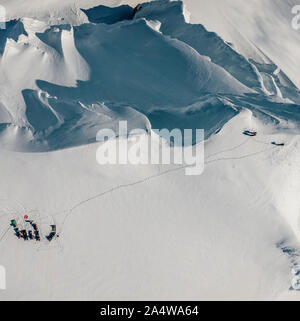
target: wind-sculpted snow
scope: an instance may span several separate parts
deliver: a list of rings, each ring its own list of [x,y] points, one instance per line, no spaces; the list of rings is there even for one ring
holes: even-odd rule
[[[14,39],[16,42],[21,34],[27,35],[22,22],[18,20],[12,20],[6,23],[6,29],[0,29],[0,56],[3,55],[3,54],[7,39]]]
[[[288,98],[299,103],[300,101],[300,92],[288,77],[262,51],[255,48],[258,56],[263,56],[265,63],[257,62],[252,59],[248,59],[236,51],[227,43],[214,32],[208,32],[201,24],[191,24],[187,22],[184,14],[185,10],[182,1],[174,1],[170,3],[168,0],[162,0],[160,6],[153,2],[142,4],[134,18],[139,18],[143,17],[150,20],[157,20],[161,22],[161,26],[160,31],[164,34],[169,35],[186,43],[203,55],[210,57],[213,62],[221,66],[241,82],[247,86],[270,95],[278,95],[281,97]],[[269,80],[278,86],[279,92],[275,90],[275,92],[266,90],[266,86],[269,84]],[[252,45],[250,42],[248,47],[253,51]],[[264,76],[266,75],[265,70],[267,70],[268,75],[267,80]]]
[[[159,6],[154,2],[147,3],[143,4],[135,16],[136,19],[144,17],[148,20],[157,20],[161,22],[161,26],[160,31],[164,34],[180,40],[186,43],[195,49],[199,54],[210,57],[213,62],[221,66],[237,79],[250,88],[260,88],[259,78],[253,66],[241,55],[235,51],[216,34],[213,32],[208,32],[202,25],[196,24],[188,24],[184,16],[183,3],[179,1],[170,2],[166,0],[165,1],[161,1]]]
[[[283,72],[273,63],[262,64],[246,59],[214,33],[208,31],[201,25],[189,24],[182,2],[157,1],[137,7],[134,11],[127,6],[112,8],[101,6],[84,11],[91,22],[76,26],[65,24],[48,27],[45,23],[30,19],[19,21],[17,30],[15,22],[9,23],[4,37],[8,38],[3,46],[0,69],[0,124],[0,146],[25,151],[45,151],[85,144],[95,141],[98,130],[104,127],[115,128],[117,120],[124,119],[129,120],[129,127],[134,128],[139,124],[143,129],[156,128],[204,128],[207,138],[218,130],[229,120],[249,104],[251,110],[261,110],[262,106],[274,104],[274,116],[269,110],[270,118],[280,119],[285,109],[289,109],[292,103],[300,101],[299,91]],[[276,103],[280,103],[282,110],[277,110]],[[114,116],[107,119],[107,110]],[[256,95],[255,103],[249,94]]]
[[[125,20],[130,20],[133,18],[134,14],[134,10],[131,6],[125,5],[113,8],[108,7],[100,5],[100,6],[93,8],[85,10],[83,8],[82,10],[87,16],[90,22],[95,23],[101,23],[112,24]]]
[[[299,222],[300,204],[299,137],[300,119],[299,90],[290,79],[290,61],[270,58],[270,50],[263,52],[254,37],[245,36],[245,25],[252,21],[250,31],[261,37],[266,25],[272,25],[269,20],[256,25],[257,11],[268,7],[274,11],[261,14],[273,18],[297,0],[266,0],[239,1],[233,0],[183,0],[197,8],[190,16],[180,2],[161,1],[136,7],[137,0],[2,0],[8,10],[8,28],[0,34],[1,51],[0,58],[0,170],[0,240],[1,264],[7,270],[7,290],[0,292],[0,300],[16,299],[138,299],[178,299],[187,298],[233,300],[298,299],[299,280],[300,246]],[[192,146],[192,151],[203,155],[204,173],[196,176],[184,175],[190,164],[130,164],[100,165],[97,161],[102,142],[94,144],[98,130],[104,127],[118,132],[119,120],[128,120],[128,130],[142,128],[156,140],[155,128],[205,128],[205,143]],[[18,227],[26,227],[25,214],[37,224],[41,233],[39,242],[19,240],[9,221],[16,220]],[[121,138],[110,142],[130,152],[135,140],[126,140],[120,131]],[[134,6],[124,15],[124,7],[106,8],[98,5],[130,4]],[[272,38],[280,39],[284,25],[280,19]],[[57,234],[50,243],[46,238],[52,224],[56,225]],[[275,48],[269,32],[265,48]],[[273,51],[289,50],[284,45]],[[225,14],[216,11],[216,3]],[[239,12],[249,12],[249,18]]]

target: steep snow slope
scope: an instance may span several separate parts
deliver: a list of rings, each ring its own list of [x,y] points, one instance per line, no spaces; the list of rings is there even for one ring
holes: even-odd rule
[[[49,28],[42,22],[27,18],[17,23],[25,30],[17,42],[10,38],[6,42],[1,62],[1,83],[3,88],[0,97],[3,113],[8,112],[11,117],[9,122],[5,116],[1,121],[3,125],[1,132],[2,144],[8,148],[20,150],[20,145],[14,145],[16,139],[5,139],[9,136],[16,136],[22,143],[22,150],[50,150],[90,142],[91,137],[95,136],[104,121],[100,119],[101,109],[94,110],[92,106],[104,103],[116,113],[118,108],[122,112],[122,106],[130,106],[146,114],[153,109],[174,109],[193,103],[203,94],[232,94],[239,95],[253,92],[221,67],[199,53],[186,43],[166,36],[157,30],[153,24],[143,19],[127,20],[114,24],[84,24],[75,28],[68,25],[54,26]],[[98,112],[97,120],[93,121],[94,127],[91,133],[91,113]],[[74,137],[73,128],[81,134]],[[79,142],[76,137],[81,135],[82,137]],[[73,136],[73,142],[68,138]],[[162,11],[169,10],[164,7]]]
[[[294,30],[291,23],[293,18],[292,8],[300,2],[296,0],[281,1],[283,0],[256,0],[249,2],[245,1],[225,0],[213,0],[209,1],[201,0],[196,1],[192,0],[183,0],[191,14],[191,23],[202,23],[208,30],[216,32],[225,40],[233,44],[244,56],[264,63],[268,61],[264,56],[266,55],[287,74],[298,87],[300,87],[300,76],[298,71],[300,68],[299,56],[300,52],[299,48],[300,36],[299,30]]]
[[[190,17],[192,23],[200,23],[206,27],[209,31],[215,32],[225,40],[234,45],[240,53],[246,57],[251,58],[264,63],[269,61],[260,50],[261,50],[273,61],[283,69],[297,86],[300,87],[300,81],[298,72],[299,68],[299,47],[300,35],[299,31],[292,29],[291,22],[293,15],[291,11],[293,6],[299,4],[297,0],[281,1],[283,0],[256,0],[246,3],[241,1],[231,0],[213,0],[209,1],[203,0],[183,0],[191,14]],[[135,6],[139,3],[149,1],[135,0],[67,0],[63,1],[55,0],[48,0],[45,4],[38,0],[1,0],[1,4],[7,8],[8,18],[13,19],[26,16],[41,19],[53,24],[62,23],[72,23],[79,24],[86,20],[86,18],[79,9],[93,7],[99,5],[111,6],[113,7],[121,4]],[[60,22],[63,17],[64,22]]]
[[[0,96],[2,123],[0,143],[7,148],[20,150],[35,151],[51,150],[91,142],[100,128],[107,123],[101,109],[92,107],[104,105],[108,108],[113,108],[113,113],[122,113],[123,106],[135,109],[148,117],[153,126],[164,127],[194,128],[201,125],[205,129],[207,138],[216,131],[242,107],[239,103],[240,98],[235,98],[234,108],[226,103],[226,95],[242,95],[256,92],[261,98],[255,99],[260,103],[252,108],[260,108],[263,102],[268,105],[274,101],[282,103],[283,110],[291,107],[285,103],[300,102],[299,91],[283,72],[278,69],[271,61],[263,63],[245,58],[214,33],[209,32],[201,25],[188,24],[182,2],[156,1],[141,6],[134,17],[133,10],[126,6],[111,8],[101,6],[84,11],[93,23],[73,27],[67,24],[49,27],[47,23],[27,18],[9,25],[4,35],[7,39],[3,49],[0,68],[2,72],[0,80],[3,88]],[[202,108],[189,108],[200,103],[209,106],[214,106],[206,111]],[[111,120],[111,126],[116,127],[115,121]],[[148,128],[146,122],[142,128]],[[16,56],[20,57],[15,64]]]
[[[187,22],[188,17],[185,13],[182,2],[175,1],[171,3],[168,1],[161,1],[159,6],[154,2],[148,4],[144,4],[135,16],[136,19],[143,17],[149,20],[157,20],[161,22],[160,30],[163,34],[167,34],[188,44],[201,54],[210,57],[212,61],[221,66],[233,75],[237,79],[246,85],[251,88],[260,88],[261,85],[256,71],[250,63],[242,56],[231,48],[231,47],[215,34],[207,31],[202,25],[190,24]]]
[[[161,31],[188,44],[198,51],[200,54],[208,56],[216,63],[224,68],[236,78],[250,88],[259,89],[268,95],[273,95],[290,99],[298,103],[300,102],[300,92],[279,67],[273,63],[271,59],[267,56],[259,49],[253,46],[249,41],[240,46],[232,46],[232,44],[226,42],[216,34],[208,31],[201,25],[189,24],[190,16],[187,12],[181,1],[175,1],[171,3],[168,1],[161,1],[159,6],[154,2],[148,3],[141,6],[142,9],[137,13],[136,17],[145,17],[148,19],[157,19],[162,22]],[[164,6],[167,10],[161,10]],[[234,40],[233,44],[238,43]]]

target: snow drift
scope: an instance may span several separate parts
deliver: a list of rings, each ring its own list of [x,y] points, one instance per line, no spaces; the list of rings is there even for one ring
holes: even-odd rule
[[[68,24],[49,26],[44,22],[26,18],[8,24],[8,28],[4,34],[6,40],[2,45],[1,70],[0,117],[1,115],[0,144],[6,148],[27,151],[44,151],[84,144],[94,141],[97,131],[105,125],[114,128],[117,123],[111,119],[109,126],[100,106],[111,109],[117,119],[127,119],[125,109],[134,109],[141,118],[140,123],[145,120],[143,128],[149,128],[145,115],[154,128],[194,128],[198,125],[205,129],[207,137],[218,130],[243,107],[239,102],[247,94],[257,94],[256,101],[271,103],[281,103],[282,113],[291,103],[300,101],[299,91],[281,70],[272,63],[260,63],[246,58],[236,51],[216,34],[208,31],[201,25],[187,23],[182,1],[158,1],[144,4],[135,11],[128,6],[109,8],[101,5],[84,11],[91,22],[75,26]],[[237,97],[230,99],[238,102],[233,105],[227,103],[229,95]],[[195,108],[199,103],[209,108]],[[263,102],[251,107],[259,109]],[[134,128],[136,124],[131,121],[130,127]]]

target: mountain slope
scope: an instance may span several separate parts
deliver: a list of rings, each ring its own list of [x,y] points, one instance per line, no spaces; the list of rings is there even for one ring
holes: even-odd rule
[[[299,91],[290,69],[294,53],[290,59],[288,51],[279,56],[279,47],[272,51],[273,44],[279,41],[287,48],[281,32],[270,35],[270,20],[262,21],[263,9],[269,8],[271,20],[285,12],[294,1],[261,0],[247,3],[234,0],[184,0],[191,15],[180,1],[156,1],[131,10],[128,5],[137,5],[136,1],[49,0],[45,3],[37,0],[3,0],[8,10],[8,28],[0,33],[0,170],[0,262],[7,270],[7,289],[0,292],[0,300],[19,299],[96,299],[244,299],[248,300],[290,298],[299,299],[299,292],[293,289],[294,270],[300,262],[299,203],[300,118]],[[135,141],[157,136],[153,129],[205,129],[205,141],[192,145],[192,150],[201,152],[204,143],[204,172],[197,176],[187,176],[185,165],[101,165],[97,163],[97,151],[104,143],[95,142],[98,129],[108,128],[118,131],[119,120],[128,120],[128,129],[144,128],[144,134],[128,138],[122,136],[112,142],[129,151]],[[40,228],[41,242],[18,240],[9,221],[15,218],[20,227],[28,228],[24,215],[35,221]],[[50,242],[46,239],[54,223],[59,235]],[[288,23],[286,14],[277,27],[286,30]],[[257,131],[256,138],[244,135],[244,130]],[[246,10],[249,17],[238,15],[237,10]],[[294,37],[286,36],[294,47]],[[108,5],[123,6],[113,8],[103,7]]]
[[[91,127],[84,119],[91,119],[87,114],[95,113],[92,107],[104,103],[110,107],[121,107],[127,104],[146,114],[153,108],[171,109],[192,103],[203,94],[240,94],[254,92],[234,78],[222,68],[201,55],[186,43],[167,37],[157,30],[155,26],[143,19],[121,22],[113,25],[97,24],[86,24],[76,27],[65,25],[48,28],[43,24],[30,19],[23,19],[23,24],[28,36],[24,35],[16,42],[10,39],[6,43],[2,59],[2,81],[4,94],[0,95],[0,100],[4,110],[9,112],[12,120],[3,119],[2,135],[5,147],[18,149],[19,146],[10,145],[5,139],[15,128],[17,137],[22,140],[23,150],[35,150],[54,149],[88,142],[102,126],[95,126],[93,133],[77,142],[71,130],[69,120],[72,120],[72,127],[80,130],[83,137],[86,126]],[[74,141],[62,142],[59,135],[73,137]],[[13,68],[17,69],[19,75],[17,79],[9,72]],[[13,63],[16,55],[20,56],[17,64]],[[99,116],[102,109],[97,110]],[[30,74],[26,67],[30,67]]]
[[[240,95],[256,93],[255,105],[251,97],[251,108],[260,110],[262,105],[280,103],[283,111],[273,116],[280,118],[285,109],[289,109],[291,104],[300,102],[299,91],[283,72],[265,56],[265,63],[247,59],[216,34],[209,32],[201,25],[193,25],[186,21],[187,14],[181,1],[155,1],[141,6],[136,14],[127,5],[114,9],[101,6],[84,11],[93,23],[85,23],[75,27],[67,24],[48,27],[47,23],[27,18],[18,21],[18,29],[12,24],[8,24],[7,35],[16,33],[15,38],[7,36],[1,59],[1,72],[2,93],[0,93],[1,115],[0,143],[6,148],[26,151],[40,151],[57,149],[92,142],[96,136],[97,131],[108,124],[105,111],[103,115],[101,106],[111,109],[118,119],[129,118],[122,114],[124,107],[133,108],[141,118],[140,123],[144,123],[143,128],[149,128],[147,120],[140,113],[147,117],[154,128],[194,128],[198,126],[205,129],[207,137],[217,131],[242,108]],[[111,119],[109,127],[116,128],[117,122]],[[136,123],[132,122],[130,126],[133,129]],[[16,56],[20,57],[15,64]]]

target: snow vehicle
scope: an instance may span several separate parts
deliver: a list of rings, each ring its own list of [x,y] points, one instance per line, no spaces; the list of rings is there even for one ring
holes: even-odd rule
[[[285,144],[283,143],[279,143],[273,142],[270,144],[277,146],[285,146]]]
[[[257,132],[253,131],[246,130],[242,133],[247,136],[251,136],[252,137],[257,135]]]

